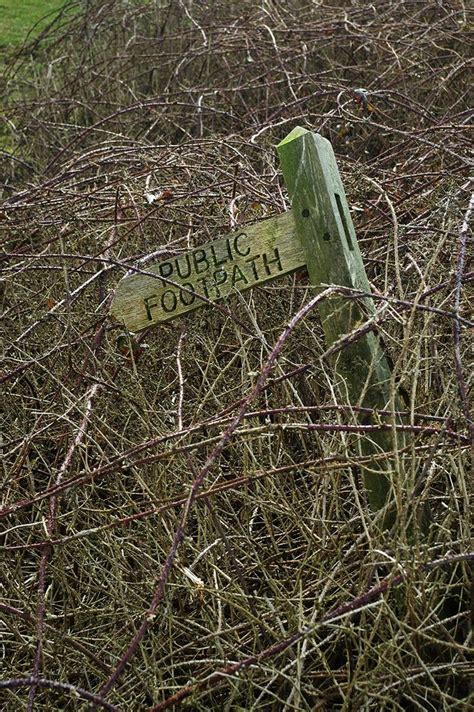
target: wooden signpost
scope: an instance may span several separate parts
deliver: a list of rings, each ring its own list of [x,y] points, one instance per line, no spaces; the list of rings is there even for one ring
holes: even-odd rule
[[[155,324],[163,323],[208,303],[272,280],[306,265],[311,283],[322,290],[330,285],[348,287],[364,294],[356,299],[341,294],[320,302],[319,311],[327,345],[331,346],[368,319],[375,312],[367,278],[331,143],[319,135],[297,126],[277,147],[285,181],[292,203],[292,210],[280,216],[263,221],[186,253],[175,256],[148,269],[146,275],[137,274],[124,278],[117,287],[111,314],[131,331],[139,331]],[[369,331],[337,351],[332,360],[340,402],[356,407],[369,408],[375,411],[399,409],[398,398],[392,403],[391,372],[377,336]],[[369,501],[373,509],[380,509],[390,500],[390,481],[394,475],[394,457],[387,454],[386,458],[363,470]],[[395,449],[394,430],[371,431],[371,438],[361,442],[361,454],[388,453]],[[377,424],[365,416],[364,424]]]
[[[299,240],[291,211],[250,226],[191,251],[171,258],[147,269],[147,275],[138,274],[127,277],[118,285],[112,307],[112,315],[131,331],[140,331],[152,325],[167,322],[176,317],[238,291],[242,291],[274,279],[304,266],[305,260],[304,250]]]
[[[329,140],[297,126],[277,147],[299,237],[304,249],[310,282],[315,285],[340,285],[370,295],[370,290],[343,186],[332,147]],[[365,424],[391,426],[392,422],[379,416],[376,411],[400,409],[398,396],[392,403],[391,371],[379,340],[374,332],[369,332],[339,350],[333,359],[333,367],[337,377],[336,388],[342,402],[353,406],[373,409],[378,421],[366,416],[359,419]],[[320,303],[319,311],[327,345],[330,346],[370,318],[375,311],[372,299],[368,295],[356,299],[337,295]],[[381,509],[390,499],[391,480],[396,476],[396,461],[394,457],[387,457],[363,469],[368,498],[373,509]],[[374,431],[360,442],[360,453],[368,455],[392,451],[403,445],[401,437],[397,443],[395,429]],[[384,519],[388,525],[393,519],[393,510]]]

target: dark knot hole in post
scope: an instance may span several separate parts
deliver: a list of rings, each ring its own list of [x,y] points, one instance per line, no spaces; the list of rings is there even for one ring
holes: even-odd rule
[[[329,232],[325,232],[323,236],[323,240],[325,241],[329,241],[330,240],[330,236]]]
[[[302,211],[302,217],[304,218],[308,218],[310,214],[310,213],[309,209],[305,208]]]

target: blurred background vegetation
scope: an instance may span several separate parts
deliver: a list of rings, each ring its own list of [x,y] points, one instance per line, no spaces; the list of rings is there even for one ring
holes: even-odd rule
[[[22,44],[41,32],[53,19],[63,7],[65,3],[61,0],[2,0],[0,7],[0,48],[11,48]]]

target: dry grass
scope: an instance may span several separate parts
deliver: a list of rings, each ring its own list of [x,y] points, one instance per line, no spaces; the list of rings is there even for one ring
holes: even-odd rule
[[[2,595],[4,670],[0,690],[5,710],[160,709],[181,704],[195,710],[461,710],[469,708],[470,649],[467,586],[469,570],[468,461],[472,424],[469,413],[470,302],[468,125],[472,115],[468,100],[469,19],[463,0],[415,2],[208,2],[87,2],[87,11],[51,28],[32,49],[11,60],[5,78],[4,181],[1,211],[5,410],[3,426]],[[302,317],[276,353],[274,347],[289,321],[316,293],[301,274],[228,300],[229,316],[208,308],[123,343],[120,327],[107,319],[113,289],[130,266],[148,265],[156,254],[175,254],[224,234],[230,227],[284,211],[288,205],[274,147],[297,123],[320,132],[334,143],[368,274],[383,315],[381,327],[398,386],[405,394],[412,436],[391,477],[398,508],[396,526],[387,532],[367,506],[359,474],[357,421],[335,392],[316,310]],[[173,194],[149,206],[144,192]]]

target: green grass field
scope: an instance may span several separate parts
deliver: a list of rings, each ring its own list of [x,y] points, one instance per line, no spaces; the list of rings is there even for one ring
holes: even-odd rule
[[[19,45],[23,42],[29,33],[37,34],[52,20],[56,11],[60,10],[64,4],[64,0],[1,0],[0,5],[0,46],[5,47]]]

